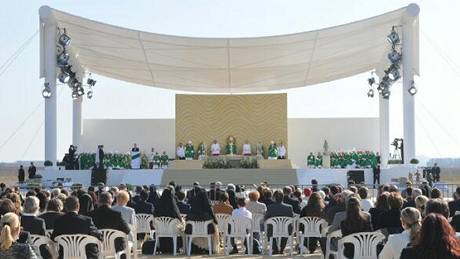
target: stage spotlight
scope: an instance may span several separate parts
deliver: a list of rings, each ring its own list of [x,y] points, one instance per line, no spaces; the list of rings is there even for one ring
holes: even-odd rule
[[[411,86],[408,90],[408,91],[411,95],[415,95],[417,92],[417,87],[416,89],[414,81],[411,81]]]
[[[79,86],[78,88],[77,86],[77,92],[78,96],[80,96],[84,95],[84,91],[83,87]]]
[[[388,54],[388,58],[392,64],[397,64],[401,61],[402,55],[399,53],[394,49],[389,53]]]
[[[387,37],[388,42],[392,44],[393,45],[395,45],[399,43],[400,41],[399,34],[396,32],[395,27],[396,26],[393,26],[391,32]]]
[[[45,83],[44,86],[44,88],[42,92],[42,96],[45,98],[50,98],[52,94],[51,90],[49,86],[49,83]]]
[[[70,79],[70,75],[63,70],[62,69],[58,76],[58,80],[62,83],[68,83],[69,79]]]
[[[78,99],[79,95],[78,97],[78,94],[76,90],[73,90],[72,93],[72,99],[75,99],[73,100]]]
[[[382,95],[384,99],[389,99],[391,93],[390,92],[388,89],[384,89],[382,92]]]
[[[93,97],[93,93],[92,89],[89,89],[87,93],[87,98],[90,99]]]
[[[397,81],[400,77],[401,78],[399,67],[398,65],[394,64],[392,64],[385,72],[388,76],[389,79],[393,81]]]
[[[373,98],[374,96],[374,90],[373,89],[369,89],[368,94],[367,92],[367,96],[370,98]]]
[[[71,39],[67,34],[67,32],[65,28],[64,27],[63,32],[59,37],[59,44],[64,47],[68,46],[70,44],[71,40]]]
[[[96,82],[96,80],[89,78],[87,80],[87,84],[90,86],[95,86]]]
[[[57,60],[57,64],[59,67],[63,67],[67,66],[70,58],[70,55],[66,52],[64,52],[59,55],[58,54]]]
[[[368,79],[368,82],[371,87],[375,82],[375,79],[376,78],[372,77]]]

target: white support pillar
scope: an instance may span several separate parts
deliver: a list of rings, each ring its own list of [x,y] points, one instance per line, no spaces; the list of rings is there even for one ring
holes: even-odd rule
[[[404,144],[404,165],[410,165],[410,160],[416,156],[415,147],[415,117],[414,96],[409,93],[409,89],[414,78],[414,63],[413,65],[414,57],[414,24],[419,12],[419,7],[416,5],[409,5],[405,16],[403,20],[402,33],[402,54],[403,76],[403,85],[402,89],[403,93],[403,122],[404,130],[403,134]]]
[[[57,26],[50,8],[48,7],[43,7],[39,9],[40,21],[40,26],[43,26],[40,31],[44,34],[41,37],[42,41],[42,53],[44,74],[45,80],[49,85],[51,92],[51,97],[45,99],[45,160],[53,161],[53,165],[56,165],[57,153],[57,103],[56,80],[56,44]]]
[[[73,100],[73,107],[72,128],[72,144],[78,146],[80,146],[80,139],[82,131],[82,107],[83,97],[81,96],[78,98]]]
[[[383,168],[387,167],[388,163],[389,155],[390,138],[389,133],[389,125],[390,127],[389,118],[389,100],[384,98],[379,94],[379,137],[380,149],[379,151],[381,159],[381,167]]]

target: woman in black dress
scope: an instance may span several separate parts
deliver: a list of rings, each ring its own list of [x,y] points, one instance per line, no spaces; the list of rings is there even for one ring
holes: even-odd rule
[[[164,190],[158,202],[158,207],[155,208],[154,215],[156,217],[168,217],[178,219],[182,224],[182,218],[180,214],[179,210],[176,204],[175,199],[172,193],[172,188],[168,187],[164,189]],[[159,242],[160,242],[159,246],[159,250],[163,253],[173,253],[173,242],[172,238],[166,237],[160,237]],[[182,241],[179,236],[177,248],[182,247]],[[182,225],[183,224],[178,225],[179,231]]]

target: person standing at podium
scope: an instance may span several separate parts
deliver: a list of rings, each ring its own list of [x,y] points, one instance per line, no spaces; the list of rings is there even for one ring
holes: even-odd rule
[[[182,143],[179,143],[179,144],[176,150],[176,155],[178,160],[185,160],[185,149]]]
[[[131,168],[134,169],[140,169],[141,162],[140,153],[139,149],[136,143],[134,143],[132,148],[131,151]]]
[[[216,141],[218,140],[214,140],[212,145],[211,146],[211,155],[214,156],[219,156],[220,154],[221,149],[220,144]]]

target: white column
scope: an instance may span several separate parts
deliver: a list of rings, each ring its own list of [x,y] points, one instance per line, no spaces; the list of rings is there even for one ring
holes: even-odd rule
[[[78,146],[79,148],[80,144],[80,139],[82,131],[82,105],[83,97],[81,96],[78,98],[73,100],[73,107],[72,128],[72,144]]]
[[[389,100],[384,98],[380,95],[379,96],[379,137],[380,149],[379,151],[381,159],[381,167],[383,168],[387,167],[388,163],[389,153],[389,145],[390,147],[389,138],[390,138],[389,133]]]
[[[413,45],[414,47],[414,27],[415,19],[418,15],[419,9],[417,5],[409,5],[405,16],[403,20],[402,33],[402,54],[403,76],[403,85],[402,89],[403,93],[403,122],[404,130],[403,134],[404,144],[404,164],[410,165],[410,160],[416,156],[415,148],[415,119],[414,96],[409,93],[409,89],[414,78],[413,62],[414,58]]]
[[[57,103],[56,80],[56,40],[57,26],[53,18],[51,10],[48,8],[40,8],[39,14],[41,22],[40,26],[44,26],[42,32],[44,33],[43,37],[44,45],[43,52],[45,75],[45,82],[49,83],[49,86],[51,90],[51,97],[45,99],[45,160],[53,161],[53,165],[56,165],[57,153]]]

